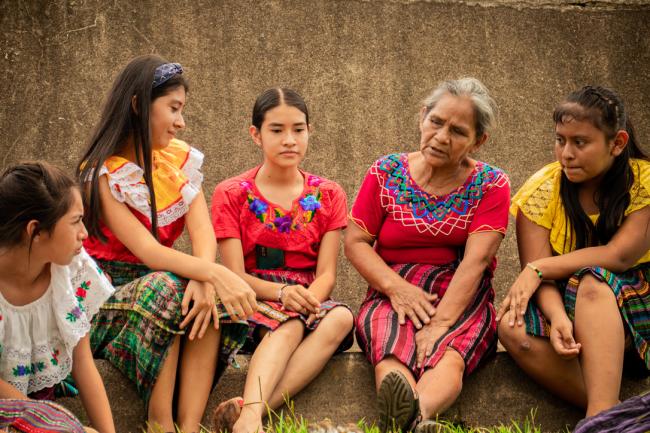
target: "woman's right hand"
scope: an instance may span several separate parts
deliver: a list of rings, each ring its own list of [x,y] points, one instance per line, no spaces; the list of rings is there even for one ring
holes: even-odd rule
[[[216,269],[215,275],[209,280],[214,286],[218,296],[230,317],[234,320],[244,320],[252,316],[257,311],[257,307],[256,295],[252,288],[239,276],[224,266],[213,264]]]
[[[573,333],[573,324],[566,314],[564,314],[560,317],[555,319],[551,322],[550,341],[553,348],[560,357],[564,359],[572,359],[579,355],[581,344],[575,341]]]
[[[439,297],[435,294],[431,294],[427,293],[419,287],[402,280],[399,285],[391,290],[387,294],[390,300],[393,310],[397,313],[399,324],[404,325],[406,316],[412,321],[417,329],[421,329],[424,324],[428,324],[434,315],[436,310],[433,304]]]
[[[306,288],[301,285],[290,285],[284,287],[281,291],[280,299],[279,299],[285,309],[306,315],[319,313],[320,303],[316,297]]]

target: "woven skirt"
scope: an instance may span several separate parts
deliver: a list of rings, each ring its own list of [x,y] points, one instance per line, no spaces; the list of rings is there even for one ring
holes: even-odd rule
[[[320,303],[320,311],[316,319],[312,323],[307,324],[308,316],[292,311],[286,310],[280,302],[266,301],[258,301],[258,310],[249,320],[251,327],[248,332],[247,341],[244,352],[252,352],[259,342],[262,328],[272,331],[290,319],[297,319],[303,322],[307,333],[316,329],[326,314],[334,308],[340,306],[350,309],[346,304],[329,299]],[[296,270],[253,270],[250,274],[263,280],[292,285],[301,285],[307,288],[312,283],[315,277],[313,272]],[[353,345],[353,334],[351,330],[336,350],[336,353],[343,352]]]
[[[646,369],[650,371],[650,354],[648,347],[650,340],[650,264],[646,263],[621,273],[614,273],[601,267],[593,267],[581,269],[566,281],[557,281],[558,286],[563,295],[567,315],[573,322],[575,314],[576,297],[581,278],[588,274],[605,283],[610,287],[614,294],[619,308],[626,332],[631,338],[635,349]],[[527,333],[534,336],[549,337],[550,333],[550,325],[539,308],[534,302],[530,301],[524,318]]]
[[[185,333],[178,327],[183,319],[181,312],[181,304],[188,281],[169,272],[153,272],[144,265],[97,260],[98,265],[111,277],[116,291],[104,304],[93,319],[90,337],[94,357],[108,360],[134,383],[141,397],[147,405],[151,392],[170,347],[176,336]],[[217,377],[234,358],[234,353],[244,344],[248,331],[248,324],[244,322],[232,322],[222,305],[218,304],[220,316],[221,343]]]
[[[465,376],[475,370],[482,360],[495,353],[497,346],[495,312],[493,304],[494,294],[491,284],[492,272],[487,269],[473,299],[457,321],[435,344],[432,354],[426,358],[421,369],[416,366],[417,357],[415,335],[417,331],[412,321],[407,317],[404,325],[399,325],[397,313],[393,310],[389,298],[370,287],[356,319],[356,334],[358,343],[370,362],[375,365],[389,356],[393,356],[410,369],[416,378],[420,378],[425,370],[435,366],[450,347],[460,354],[465,363]],[[443,297],[457,268],[457,263],[440,266],[426,264],[395,264],[390,267],[407,281],[429,293]]]
[[[41,433],[84,433],[85,431],[78,419],[70,412],[65,408],[50,401],[25,400],[11,399],[0,399],[0,429],[10,432]]]

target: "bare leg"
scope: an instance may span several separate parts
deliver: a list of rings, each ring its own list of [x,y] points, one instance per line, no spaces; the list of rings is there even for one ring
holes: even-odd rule
[[[233,427],[233,433],[254,433],[263,429],[262,418],[266,412],[268,400],[285,371],[288,362],[303,338],[304,332],[304,325],[298,320],[294,319],[284,323],[275,330],[266,334],[256,349],[250,362],[244,390],[244,405],[239,418]]]
[[[157,379],[152,391],[148,407],[148,425],[147,433],[157,432],[156,425],[164,431],[174,431],[175,428],[172,413],[172,401],[174,390],[179,355],[180,337],[176,336],[172,344],[164,361]]]
[[[547,338],[530,336],[525,331],[525,326],[510,327],[506,320],[502,320],[498,329],[499,339],[510,355],[521,368],[538,383],[563,399],[579,407],[587,407],[587,396],[580,365],[577,359],[566,360],[559,357]]]
[[[346,307],[334,307],[322,320],[318,327],[303,340],[290,358],[285,371],[278,384],[269,398],[268,403],[271,409],[276,409],[282,405],[286,396],[294,396],[315,378],[327,363],[343,340],[352,329],[353,321],[352,313]]]
[[[582,277],[577,293],[575,317],[575,328],[576,340],[582,344],[581,363],[588,400],[587,411],[587,416],[592,416],[619,403],[619,397],[623,363],[625,339],[623,324],[614,294],[609,286],[590,275]]]
[[[403,363],[393,356],[389,356],[378,363],[375,367],[375,371],[376,391],[379,391],[380,384],[388,373],[396,370],[404,374],[413,389],[416,390],[416,381],[411,371]]]
[[[437,415],[442,413],[452,405],[459,395],[462,389],[463,375],[465,368],[465,363],[459,353],[452,349],[448,348],[436,366],[425,371],[425,372],[417,383],[416,387],[419,397],[420,411],[423,419],[434,419]]]
[[[178,421],[180,429],[186,433],[198,432],[200,423],[203,416],[212,385],[216,368],[219,346],[220,331],[209,326],[202,339],[185,340],[181,356],[178,407]]]

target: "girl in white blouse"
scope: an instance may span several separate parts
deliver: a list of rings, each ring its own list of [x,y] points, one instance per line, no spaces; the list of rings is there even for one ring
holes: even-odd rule
[[[74,181],[59,169],[44,162],[34,162],[11,166],[0,175],[0,399],[53,398],[57,388],[71,372],[92,425],[102,433],[114,433],[115,429],[108,400],[103,383],[92,358],[88,335],[91,317],[114,290],[110,283],[82,247],[82,241],[88,236],[83,223],[83,207],[80,193]],[[55,421],[48,416],[23,419],[23,423]],[[35,427],[47,428],[53,431],[79,431],[75,426],[60,430],[41,425],[31,424]]]

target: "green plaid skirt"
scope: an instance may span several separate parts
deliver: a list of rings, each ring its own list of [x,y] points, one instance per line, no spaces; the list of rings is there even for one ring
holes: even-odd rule
[[[96,358],[106,359],[132,381],[144,402],[148,404],[151,392],[170,347],[176,336],[185,333],[178,327],[183,319],[181,312],[181,304],[188,281],[174,274],[167,272],[153,272],[144,265],[121,262],[96,260],[98,264],[111,278],[117,291],[107,300],[93,319],[90,337],[93,354]],[[215,383],[229,363],[235,365],[234,356],[243,345],[248,333],[248,323],[231,321],[223,305],[219,304],[221,338],[218,364]]]

